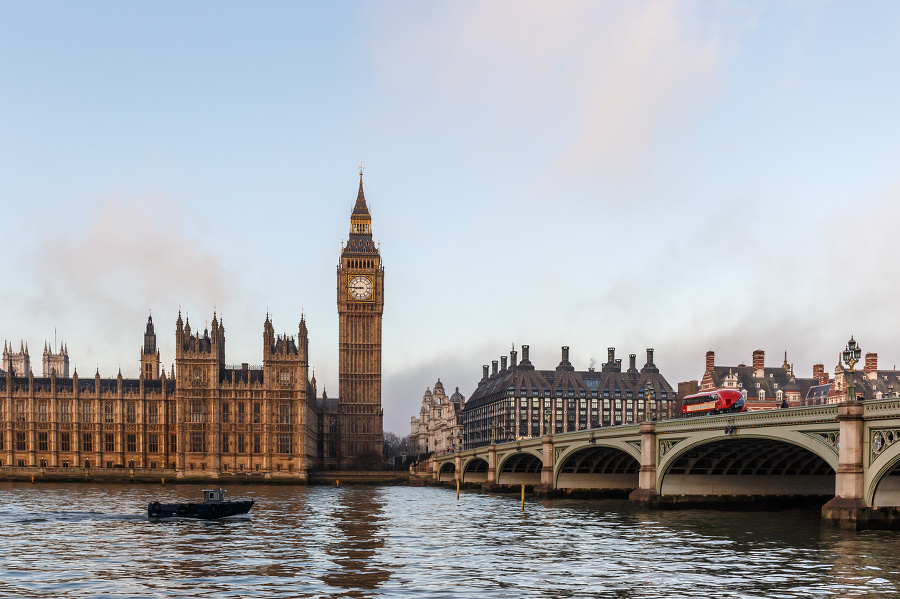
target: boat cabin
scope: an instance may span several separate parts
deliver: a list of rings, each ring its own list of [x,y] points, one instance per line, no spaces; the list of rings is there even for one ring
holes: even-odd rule
[[[203,490],[204,504],[219,504],[224,502],[225,490],[219,489],[215,490]]]

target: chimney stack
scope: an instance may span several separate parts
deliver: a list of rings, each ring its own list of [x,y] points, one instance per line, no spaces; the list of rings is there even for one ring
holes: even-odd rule
[[[817,384],[821,385],[828,384],[829,380],[829,376],[825,369],[824,364],[815,364],[813,367],[813,378],[817,380]]]
[[[492,376],[496,375],[498,371],[498,361],[494,360],[492,362]]]
[[[562,346],[562,362],[568,362],[569,360],[569,347],[567,346]]]
[[[754,377],[761,377],[765,376],[764,370],[765,352],[762,350],[755,350],[752,354],[752,366],[754,374]]]
[[[647,365],[650,366],[654,366],[653,358],[654,356],[654,349],[652,348],[647,348],[646,352],[647,356]]]
[[[706,371],[712,371],[715,366],[715,355],[714,351],[710,350],[706,352]]]
[[[613,347],[609,347],[608,350],[608,364],[612,366],[615,362],[615,348]]]
[[[516,350],[512,349],[510,353],[510,366],[514,369],[517,365],[517,354]]]
[[[528,345],[522,345],[521,348],[523,356],[523,362],[525,362],[529,361],[529,350],[530,346]]]
[[[489,366],[487,365],[483,365],[483,380],[488,378],[489,374]]]
[[[629,354],[629,371],[636,371],[636,354]]]
[[[877,353],[871,352],[865,353],[865,362],[864,371],[867,378],[871,380],[877,378]]]
[[[504,356],[501,356],[501,371],[506,371],[507,369],[507,358],[504,354]]]

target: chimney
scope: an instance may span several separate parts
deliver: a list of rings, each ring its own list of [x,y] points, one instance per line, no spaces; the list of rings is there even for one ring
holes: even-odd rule
[[[654,354],[654,349],[652,348],[647,348],[646,352],[647,356],[647,365],[649,366],[653,366],[654,364],[653,360]]]
[[[569,347],[567,346],[562,346],[562,357],[561,361],[565,363],[569,361]]]
[[[615,368],[617,372],[621,372],[621,359],[616,359],[615,362]]]
[[[609,347],[608,350],[608,362],[606,362],[610,365],[613,365],[615,361],[615,348],[613,347]]]
[[[525,362],[529,361],[529,350],[530,346],[528,345],[522,345],[521,348],[523,356],[523,362]]]
[[[865,362],[864,371],[867,378],[871,380],[877,378],[877,353],[871,352],[865,353]]]
[[[636,371],[636,354],[629,354],[629,371]]]
[[[510,353],[510,366],[514,369],[517,365],[517,354],[516,350],[512,349]]]
[[[715,355],[714,351],[710,350],[706,352],[706,371],[713,371],[715,364]]]
[[[829,380],[829,376],[825,370],[824,364],[815,364],[813,367],[813,378],[817,380],[817,384],[821,385],[828,384]]]
[[[761,377],[765,376],[764,370],[765,352],[762,350],[755,350],[752,354],[752,366],[754,374],[754,377]]]
[[[483,380],[488,378],[489,374],[489,366],[487,365],[483,365]]]
[[[504,356],[501,356],[501,371],[506,371],[507,369],[507,358],[504,354]]]
[[[492,376],[496,375],[498,370],[498,361],[494,360],[493,362],[492,360]]]

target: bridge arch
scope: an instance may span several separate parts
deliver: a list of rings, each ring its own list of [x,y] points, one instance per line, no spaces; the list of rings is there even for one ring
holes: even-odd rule
[[[879,430],[874,432],[881,435],[880,444],[888,444],[873,460],[867,470],[865,485],[865,500],[868,505],[875,507],[896,506],[900,505],[900,441],[900,434],[896,431]],[[873,435],[868,446],[871,450],[876,445],[873,443],[875,435]]]
[[[591,443],[577,446],[561,456],[556,466],[555,487],[561,489],[633,490],[639,486],[640,455],[630,446],[624,447],[605,444],[595,444]]]
[[[473,456],[462,465],[462,471],[461,482],[466,483],[482,483],[487,481],[488,471],[488,463],[486,459],[477,456]]]
[[[456,470],[455,463],[448,461],[441,465],[439,472],[438,479],[441,482],[447,482],[454,481],[456,477]]]
[[[497,485],[536,485],[541,483],[541,474],[543,466],[543,460],[538,454],[525,451],[512,453],[504,457],[497,470]]]
[[[709,434],[706,439],[693,439],[675,445],[660,463],[657,476],[657,492],[661,495],[757,496],[761,495],[834,496],[837,455],[823,444],[813,441],[803,433],[781,431],[781,435],[742,434],[723,438],[721,432]]]

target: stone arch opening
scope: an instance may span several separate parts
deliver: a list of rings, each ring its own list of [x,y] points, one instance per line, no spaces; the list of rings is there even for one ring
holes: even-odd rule
[[[633,456],[620,449],[601,446],[591,446],[577,451],[568,456],[558,469],[556,488],[564,489],[632,490],[638,487],[640,464]]]
[[[900,457],[898,457],[894,463],[879,479],[876,484],[872,498],[872,506],[877,507],[900,506]]]
[[[488,462],[481,458],[474,458],[468,461],[463,470],[462,482],[467,483],[482,483],[487,481]]]
[[[438,479],[442,482],[446,482],[455,480],[455,476],[456,468],[454,462],[446,462],[441,466]]]
[[[661,495],[714,496],[834,496],[835,482],[834,469],[821,457],[806,448],[788,442],[762,438],[729,438],[692,447],[673,460],[663,475]]]
[[[516,453],[507,458],[502,464],[499,470],[497,484],[504,485],[536,485],[541,483],[541,473],[543,466],[541,458],[529,453]]]

